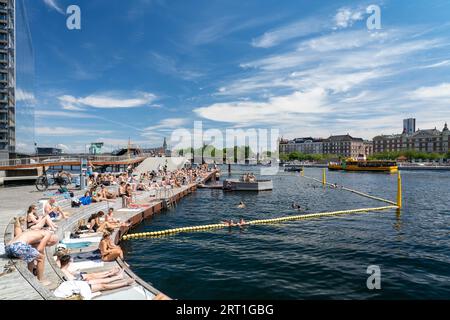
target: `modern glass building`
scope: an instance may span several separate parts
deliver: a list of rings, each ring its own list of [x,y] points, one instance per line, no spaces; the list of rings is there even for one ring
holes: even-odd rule
[[[15,34],[15,0],[0,0],[0,159],[8,159],[10,153],[15,152],[15,128],[16,124],[15,119]]]
[[[34,95],[34,55],[24,0],[0,0],[0,160],[15,157],[16,153],[32,153],[34,149],[34,106],[35,102]]]
[[[16,0],[16,88],[15,92],[16,136],[15,152],[18,154],[33,154],[35,151],[35,93],[35,61],[31,35],[25,3],[29,0]]]

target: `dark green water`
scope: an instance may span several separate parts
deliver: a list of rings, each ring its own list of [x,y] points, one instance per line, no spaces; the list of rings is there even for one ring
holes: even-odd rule
[[[183,234],[165,238],[135,240],[123,242],[127,261],[139,276],[175,299],[450,299],[450,174],[445,172],[410,172],[403,172],[404,208],[400,214],[394,210],[249,227],[243,230],[220,230]],[[178,227],[216,223],[224,219],[237,219],[242,216],[247,220],[284,216],[298,213],[290,208],[293,201],[300,203],[308,213],[356,208],[384,206],[385,204],[339,190],[322,188],[316,183],[299,177],[298,173],[281,172],[272,178],[274,185],[274,191],[255,193],[231,192],[202,189],[180,201],[176,209],[156,216],[132,231],[143,232]],[[329,182],[334,182],[395,201],[397,175],[361,173],[327,172]],[[378,265],[381,270],[381,290],[369,290],[365,284],[368,276],[366,272],[368,265]],[[234,174],[249,171],[259,172],[257,167],[233,167]],[[306,169],[306,175],[321,178],[321,169]],[[247,209],[236,209],[237,204],[242,200],[247,204]]]

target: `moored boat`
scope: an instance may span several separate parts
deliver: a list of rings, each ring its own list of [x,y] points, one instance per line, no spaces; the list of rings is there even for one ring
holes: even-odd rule
[[[361,171],[374,172],[385,172],[394,173],[398,171],[398,166],[395,161],[373,160],[358,160],[350,158],[351,159],[344,159],[340,163],[332,162],[329,163],[328,168],[330,170]]]

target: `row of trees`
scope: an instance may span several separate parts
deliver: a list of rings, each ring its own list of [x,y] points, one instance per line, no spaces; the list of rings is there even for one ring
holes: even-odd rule
[[[307,154],[296,151],[295,151],[288,154],[281,154],[280,156],[280,160],[283,161],[291,161],[295,160],[302,161],[325,161],[339,158],[339,156],[327,154]]]
[[[431,160],[450,159],[450,151],[446,154],[430,153],[421,152],[410,150],[409,151],[395,152],[389,152],[377,153],[367,158],[370,160],[396,160],[401,157],[405,157],[408,161],[417,160]],[[337,155],[321,154],[306,154],[296,151],[286,154],[280,154],[280,160],[285,161],[292,161],[296,160],[301,161],[326,161],[341,158]]]
[[[177,153],[180,156],[184,156],[193,155],[199,157],[221,159],[225,162],[233,157],[233,161],[236,162],[251,158],[256,157],[256,155],[249,146],[244,146],[229,148],[218,149],[213,146],[209,145],[203,145],[205,146],[195,149],[191,147],[184,149],[178,150]],[[273,155],[270,151],[265,151],[259,156],[262,158],[269,158]]]
[[[431,160],[450,159],[450,152],[446,153],[447,154],[431,153],[422,152],[411,150],[395,152],[387,152],[377,153],[369,157],[369,159],[376,160],[395,160],[401,157],[405,157],[408,161],[417,160]]]

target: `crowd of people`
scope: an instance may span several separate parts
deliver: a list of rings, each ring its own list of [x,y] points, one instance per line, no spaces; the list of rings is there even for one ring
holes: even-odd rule
[[[129,207],[133,202],[136,191],[146,191],[178,188],[192,183],[199,182],[209,174],[208,165],[202,165],[195,168],[181,168],[169,172],[167,165],[159,165],[157,169],[142,174],[134,174],[131,167],[125,172],[117,174],[113,173],[92,173],[89,177],[87,190],[82,197],[78,198],[70,193],[72,206],[88,205],[92,203],[105,201],[114,202],[121,197],[123,207]],[[51,197],[42,206],[42,212],[38,212],[38,206],[33,204],[29,207],[25,216],[17,217],[14,224],[14,238],[5,247],[5,251],[8,257],[21,259],[28,263],[29,270],[44,284],[48,282],[44,279],[45,253],[45,247],[55,245],[60,241],[54,233],[58,228],[56,221],[66,219],[71,215],[59,205],[55,198]],[[86,227],[88,232],[101,232],[103,236],[99,244],[102,261],[113,261],[118,258],[123,258],[123,253],[121,248],[115,244],[111,237],[112,232],[117,228],[130,226],[128,224],[113,217],[114,209],[110,207],[107,213],[100,211],[90,216]],[[68,273],[67,268],[71,260],[66,251],[65,257],[59,255],[58,262],[69,279],[86,280],[94,291],[107,287],[112,279],[117,280],[118,274],[112,273],[86,276]],[[108,186],[117,186],[116,191]]]

